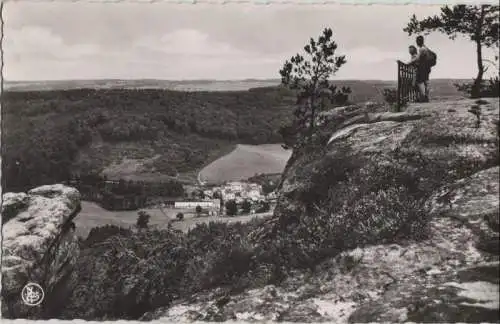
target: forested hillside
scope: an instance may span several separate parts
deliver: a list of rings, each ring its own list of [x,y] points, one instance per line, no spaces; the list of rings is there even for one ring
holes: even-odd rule
[[[129,89],[98,90],[92,89],[80,89],[61,91],[6,92],[2,109],[2,135],[3,179],[4,191],[21,190],[43,184],[67,180],[74,173],[84,174],[100,172],[111,163],[118,163],[124,158],[151,159],[149,167],[151,172],[173,176],[199,168],[212,158],[214,153],[236,143],[257,144],[280,142],[279,127],[291,117],[290,108],[295,99],[282,89],[270,88],[235,92],[181,92],[165,90]]]
[[[124,159],[135,159],[142,162],[143,173],[129,179],[138,181],[156,179],[168,181],[169,177],[184,179],[212,161],[231,151],[235,144],[258,144],[283,142],[278,129],[290,120],[296,96],[280,86],[239,91],[211,92],[186,92],[158,89],[84,89],[39,91],[7,91],[4,95],[2,109],[2,130],[3,184],[7,190],[22,190],[42,184],[64,181],[73,173],[83,174],[98,173],[111,166],[120,173]],[[352,91],[348,99],[354,103],[369,100],[383,102],[382,89],[393,85],[390,81],[353,81],[344,82]],[[453,85],[457,80],[436,80],[432,82],[433,97],[456,97],[461,95]]]

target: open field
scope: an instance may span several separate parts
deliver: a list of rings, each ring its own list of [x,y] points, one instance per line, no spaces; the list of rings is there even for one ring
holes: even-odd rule
[[[108,211],[93,202],[82,201],[82,210],[74,221],[76,225],[76,231],[77,235],[85,238],[93,227],[108,225],[113,225],[125,227],[135,226],[138,215],[138,211]],[[180,212],[185,213],[186,217],[183,221],[172,222],[173,228],[186,232],[197,224],[203,222],[207,223],[211,221],[230,222],[247,222],[256,217],[263,217],[270,216],[272,212],[244,216],[232,217],[208,217],[194,218],[186,215],[189,211],[178,209],[163,209],[164,213],[159,209],[154,209],[140,209],[146,212],[151,216],[148,224],[162,228],[167,227],[169,222],[174,219],[176,214]]]
[[[76,225],[76,231],[78,236],[86,237],[91,229],[95,227],[107,225],[113,225],[127,227],[135,225],[138,216],[137,211],[107,211],[95,203],[92,202],[82,201],[82,209],[81,211],[74,221]],[[168,225],[169,219],[158,209],[143,209],[151,216],[149,224],[161,226],[160,227]]]
[[[201,181],[212,184],[227,181],[233,181],[246,179],[256,174],[269,173],[281,173],[285,167],[287,162],[291,155],[291,151],[282,149],[281,144],[265,144],[263,145],[239,145],[230,153],[216,160],[201,170],[199,177]]]
[[[155,161],[163,159],[160,154],[157,154],[150,158],[135,159],[123,157],[121,161],[112,163],[106,166],[101,173],[111,180],[118,180],[122,179],[126,180],[151,182],[168,181],[174,179],[185,185],[198,185],[198,176],[200,168],[199,169],[180,173],[174,176],[163,174],[153,167]],[[208,165],[221,157],[233,151],[238,144],[222,143],[208,151],[205,165]]]

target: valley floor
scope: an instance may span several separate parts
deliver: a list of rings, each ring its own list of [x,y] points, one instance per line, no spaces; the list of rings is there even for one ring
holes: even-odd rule
[[[92,228],[107,225],[114,225],[126,228],[135,226],[138,215],[138,211],[109,211],[104,209],[95,203],[86,201],[82,201],[82,210],[74,220],[76,227],[76,232],[78,236],[86,238]],[[195,218],[187,218],[181,221],[176,221],[172,222],[173,228],[186,232],[190,229],[201,223],[218,222],[230,223],[241,222],[248,222],[255,218],[260,218],[272,216],[272,211],[269,212],[264,213],[231,217],[218,217],[214,216]],[[176,214],[182,210],[176,209],[163,209],[163,210],[151,208],[149,209],[141,209],[151,216],[149,224],[155,227],[162,228],[166,228],[171,221],[175,219]]]

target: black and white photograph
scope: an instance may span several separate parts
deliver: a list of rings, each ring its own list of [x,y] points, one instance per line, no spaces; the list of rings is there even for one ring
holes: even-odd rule
[[[178,3],[138,1],[6,1],[1,2],[1,299],[2,324],[26,320],[169,322],[301,323],[500,323],[499,102],[499,3],[384,4],[298,3]]]

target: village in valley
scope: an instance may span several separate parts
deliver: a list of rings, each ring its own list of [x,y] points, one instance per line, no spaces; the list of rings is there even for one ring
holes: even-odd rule
[[[106,175],[94,174],[74,174],[66,184],[78,189],[83,201],[82,208],[84,214],[93,215],[99,214],[98,221],[106,224],[111,220],[136,223],[141,228],[149,225],[161,228],[175,224],[176,229],[187,230],[199,222],[224,221],[247,221],[255,217],[263,217],[271,215],[277,203],[277,187],[281,177],[280,173],[255,174],[251,177],[239,179],[235,177],[225,180],[218,180],[212,181],[202,180],[199,175],[195,181],[181,182],[175,179],[154,181],[147,181],[119,178],[109,179]],[[90,228],[84,226],[80,226],[81,235],[87,235]]]
[[[165,208],[172,210],[177,211],[175,220],[182,220],[185,218],[215,216],[233,216],[257,214],[268,213],[272,211],[276,203],[277,195],[275,191],[276,183],[271,180],[263,184],[253,182],[248,181],[236,181],[228,182],[218,185],[209,185],[203,183],[199,185],[187,188],[185,198],[165,201],[159,203],[150,207]]]

